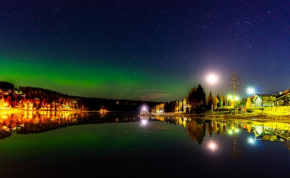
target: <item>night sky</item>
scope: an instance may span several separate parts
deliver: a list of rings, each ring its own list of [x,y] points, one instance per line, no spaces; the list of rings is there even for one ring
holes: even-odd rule
[[[290,88],[290,48],[290,2],[285,1],[247,0],[249,1],[180,0],[77,0],[0,0],[0,80],[9,81],[17,86],[32,86],[45,88],[69,94],[82,96],[159,101],[166,101],[185,98],[191,88],[201,84],[208,93],[212,89],[214,96],[218,93],[225,94],[231,92],[227,81],[232,73],[236,72],[242,79],[240,95],[246,96],[246,88],[250,86],[254,87],[257,93],[276,93]],[[205,76],[210,73],[219,74],[219,83],[213,86],[206,83]]]

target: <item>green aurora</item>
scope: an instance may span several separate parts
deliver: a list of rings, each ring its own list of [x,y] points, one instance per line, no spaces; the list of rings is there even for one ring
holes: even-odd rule
[[[151,100],[156,101],[166,101],[172,99],[178,99],[186,96],[186,91],[182,85],[173,85],[173,81],[176,81],[175,77],[167,78],[162,77],[160,82],[156,82],[156,75],[144,72],[134,72],[129,69],[123,69],[115,65],[104,64],[98,65],[99,64],[90,65],[85,63],[81,65],[74,63],[59,63],[47,60],[34,60],[27,58],[19,58],[11,59],[11,57],[2,57],[1,60],[0,80],[11,82],[17,87],[22,86],[31,86],[44,88],[72,95],[90,97],[116,98],[121,99]]]

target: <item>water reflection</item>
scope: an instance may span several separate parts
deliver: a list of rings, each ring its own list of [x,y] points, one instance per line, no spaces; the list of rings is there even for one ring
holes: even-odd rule
[[[278,122],[266,120],[259,120],[227,119],[198,119],[179,117],[170,118],[166,118],[162,116],[157,116],[159,117],[154,117],[154,119],[176,125],[185,127],[189,137],[193,141],[198,143],[198,145],[202,145],[204,139],[207,134],[211,138],[214,132],[217,136],[220,134],[226,134],[233,137],[233,153],[235,157],[237,150],[237,136],[243,131],[248,132],[248,144],[255,145],[257,141],[274,142],[284,142],[288,149],[290,150],[290,143],[287,142],[290,140],[290,126],[289,121]],[[211,142],[207,143],[210,150],[217,150],[217,143]]]
[[[217,147],[216,143],[212,142],[210,142],[208,146],[208,147],[211,151],[215,151],[217,148]]]
[[[134,117],[125,117],[115,118],[109,117],[104,119],[105,115],[103,113],[97,114],[92,114],[81,112],[77,113],[73,112],[62,112],[46,111],[42,112],[30,111],[23,111],[25,112],[14,113],[0,112],[0,139],[3,139],[9,137],[14,133],[19,134],[28,134],[45,132],[57,129],[75,125],[92,124],[99,124],[121,122],[136,122],[138,118]]]
[[[31,111],[12,113],[0,112],[0,140],[9,137],[14,133],[19,134],[28,134],[45,132],[69,126],[87,124],[101,124],[108,123],[131,122],[140,122],[142,126],[146,126],[152,121],[162,122],[184,127],[188,135],[191,140],[198,143],[198,145],[202,145],[203,142],[206,135],[210,137],[214,134],[218,135],[221,134],[226,134],[233,137],[234,143],[234,154],[237,146],[236,137],[243,131],[250,133],[248,140],[248,144],[253,145],[258,141],[284,142],[289,140],[290,136],[289,134],[290,126],[289,122],[258,121],[254,120],[215,119],[196,119],[188,117],[173,117],[157,116],[151,117],[147,116],[133,117],[127,117],[126,115],[117,117],[112,117],[107,114],[100,113],[100,114],[79,113],[69,112],[56,112],[44,111],[42,112]],[[210,142],[212,143],[207,143],[210,150],[216,150],[218,147],[216,142]],[[288,142],[287,143],[287,148],[290,149]]]
[[[149,116],[140,116],[140,120],[143,126],[146,126],[149,120]]]
[[[32,174],[39,176],[45,171],[46,177],[83,177],[84,173],[88,173],[90,177],[97,175],[104,177],[115,177],[120,174],[129,177],[146,177],[212,177],[216,176],[237,177],[266,177],[272,173],[284,171],[283,176],[288,174],[290,150],[290,144],[287,140],[287,135],[289,131],[289,123],[269,121],[217,119],[199,119],[188,117],[170,117],[166,116],[146,117],[138,117],[137,113],[130,114],[126,113],[108,113],[104,116],[100,113],[46,112],[34,112],[0,113],[0,137],[6,139],[0,140],[1,148],[0,160],[1,177],[33,177]],[[267,140],[272,134],[277,135],[277,139]],[[38,134],[22,136],[16,134]],[[56,129],[63,129],[60,131],[52,131]],[[75,125],[85,125],[79,127]],[[64,127],[72,127],[67,129]],[[41,132],[49,132],[44,134]]]

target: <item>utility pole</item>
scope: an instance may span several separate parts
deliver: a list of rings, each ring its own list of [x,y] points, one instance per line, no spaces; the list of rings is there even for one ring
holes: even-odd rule
[[[240,86],[238,84],[241,82],[240,79],[241,81],[240,77],[238,77],[236,73],[233,73],[231,77],[228,81],[232,82],[233,91],[234,95],[233,99],[234,105],[234,115],[236,114],[235,110],[236,102],[236,92],[239,90]]]

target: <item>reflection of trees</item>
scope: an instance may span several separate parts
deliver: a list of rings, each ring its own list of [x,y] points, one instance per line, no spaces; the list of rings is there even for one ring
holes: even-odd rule
[[[197,124],[195,120],[193,121],[192,121],[188,123],[186,128],[190,138],[191,138],[192,141],[197,141],[199,145],[201,145],[204,137],[205,136],[205,132],[204,127],[205,129],[205,125],[204,123],[202,124]]]
[[[211,138],[213,129],[211,122],[209,123],[207,123],[207,128],[206,126],[207,130],[207,134],[209,134]]]
[[[160,116],[158,115],[154,118],[159,121],[164,122],[165,120],[164,116]]]
[[[58,112],[44,112],[40,113],[36,112],[23,112],[25,113],[11,114],[4,114],[0,113],[0,140],[11,136],[12,133],[15,132],[18,134],[29,134],[46,132],[70,126],[78,125],[93,124],[100,124],[120,122],[120,123],[125,122],[136,122],[137,118],[132,117],[127,117],[117,118],[111,117],[103,118],[99,115],[79,113],[65,112],[66,113]]]
[[[247,127],[248,133],[251,133],[252,127],[251,123],[247,123]]]
[[[216,121],[212,121],[213,128],[213,132],[217,133],[219,129],[218,126],[217,122]]]
[[[114,118],[107,118],[105,119],[101,117],[102,118],[91,117],[81,118],[77,116],[73,117],[64,119],[59,119],[54,121],[48,120],[44,122],[38,123],[29,122],[25,123],[23,127],[18,130],[17,129],[17,134],[25,134],[38,133],[45,132],[58,129],[60,128],[64,128],[70,126],[78,125],[95,124],[102,124],[120,122],[135,122],[137,118],[118,118],[117,120]]]
[[[4,131],[0,131],[0,139],[4,139],[11,136],[12,133],[10,132]]]
[[[290,143],[289,142],[285,142],[285,144],[288,150],[290,150]]]

